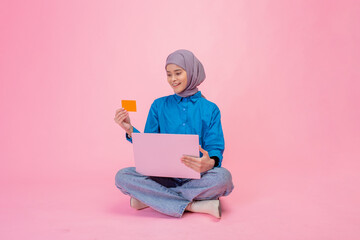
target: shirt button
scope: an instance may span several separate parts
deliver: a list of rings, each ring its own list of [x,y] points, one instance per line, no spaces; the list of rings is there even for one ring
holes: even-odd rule
[[[184,111],[187,109],[183,108],[183,112]]]
[[[187,124],[183,123],[182,125],[185,126]]]

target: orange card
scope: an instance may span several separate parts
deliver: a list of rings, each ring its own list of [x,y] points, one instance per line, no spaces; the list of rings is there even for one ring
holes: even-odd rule
[[[136,101],[134,100],[123,100],[121,101],[122,105],[122,106],[125,110],[129,111],[136,112]]]

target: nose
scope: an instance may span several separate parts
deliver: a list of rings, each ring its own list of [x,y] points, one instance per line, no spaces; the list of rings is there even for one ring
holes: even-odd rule
[[[171,80],[174,82],[176,79],[176,75],[174,75],[176,74],[172,75]]]

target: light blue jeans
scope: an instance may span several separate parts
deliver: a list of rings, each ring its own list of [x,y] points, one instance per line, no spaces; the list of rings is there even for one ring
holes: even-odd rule
[[[202,200],[217,199],[222,196],[226,196],[230,194],[234,188],[231,175],[227,169],[220,167],[214,168],[206,172],[202,173],[200,179],[185,179],[175,178],[153,177],[145,176],[137,172],[134,167],[130,167],[119,170],[115,178],[115,184],[123,193],[139,200],[155,210],[167,215],[175,217],[181,217],[185,210],[188,204],[194,200]]]

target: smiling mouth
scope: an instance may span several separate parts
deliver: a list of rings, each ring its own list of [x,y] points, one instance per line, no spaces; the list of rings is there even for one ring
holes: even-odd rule
[[[176,87],[180,85],[180,83],[176,83],[178,84],[172,84],[173,87]]]

